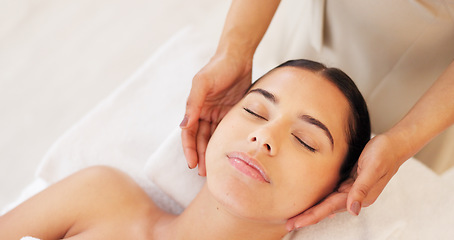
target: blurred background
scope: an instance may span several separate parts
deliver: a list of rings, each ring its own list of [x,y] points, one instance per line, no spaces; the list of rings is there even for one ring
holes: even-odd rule
[[[196,14],[201,6],[208,6],[210,1],[200,0],[194,3],[182,6],[180,1],[135,0],[131,1],[117,0],[0,0],[0,208],[16,199],[20,193],[34,178],[34,173],[41,159],[52,144],[70,127],[125,80],[153,54],[155,50],[184,25],[204,19],[202,15]]]

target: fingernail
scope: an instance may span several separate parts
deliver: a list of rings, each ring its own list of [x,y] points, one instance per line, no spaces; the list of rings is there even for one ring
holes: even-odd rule
[[[188,168],[192,170],[194,167],[191,166],[189,162],[188,164]]]
[[[353,213],[358,216],[360,212],[361,206],[359,202],[358,201],[354,201],[351,206],[351,208],[350,208]]]
[[[180,122],[180,127],[186,127],[188,123],[188,117],[189,116],[185,115],[181,123]]]

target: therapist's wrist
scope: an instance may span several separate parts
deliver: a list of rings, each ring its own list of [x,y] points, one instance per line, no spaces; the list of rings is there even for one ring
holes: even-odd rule
[[[223,46],[222,48],[218,48],[218,49],[214,55],[211,60],[219,60],[227,62],[236,66],[236,67],[240,67],[243,71],[244,74],[249,73],[252,71],[253,54],[248,50],[237,47],[233,44],[229,44],[229,46]]]
[[[257,47],[260,42],[261,38],[257,37],[258,36],[254,37],[254,34],[248,33],[245,29],[233,28],[228,29],[224,29],[216,50],[216,55],[223,55],[234,56],[239,59],[248,60],[252,60],[255,53]]]
[[[389,142],[390,148],[388,151],[393,152],[395,159],[400,166],[407,160],[415,155],[422,147],[420,143],[416,132],[412,128],[412,126],[403,126],[397,125],[380,135],[386,137]]]
[[[215,56],[220,57],[236,59],[236,60],[244,63],[251,62],[255,53],[255,47],[245,43],[238,42],[232,41],[230,41],[226,43],[220,43],[216,51]]]

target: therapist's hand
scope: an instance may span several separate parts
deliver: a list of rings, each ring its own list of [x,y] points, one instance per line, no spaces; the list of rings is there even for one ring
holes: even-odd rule
[[[361,207],[366,207],[373,203],[389,181],[403,163],[417,152],[432,139],[450,126],[454,124],[454,62],[452,62],[445,71],[404,117],[394,126],[386,132],[375,137],[367,144],[358,161],[357,176],[344,183],[339,189],[317,205],[299,215],[288,220],[287,225],[288,230],[314,224],[335,213],[346,210],[355,215],[359,214]]]
[[[362,207],[366,207],[374,203],[389,181],[395,174],[406,159],[407,154],[400,154],[400,152],[405,152],[406,147],[401,143],[395,143],[393,139],[384,134],[375,136],[366,146],[359,159],[357,169],[354,169],[353,176],[341,184],[338,190],[332,193],[321,202],[297,216],[289,219],[286,226],[289,231],[294,229],[299,228],[317,223],[327,217],[333,217],[335,213],[347,211],[354,215],[358,215]],[[405,150],[404,151],[398,150],[392,151],[400,147]]]
[[[230,109],[234,105],[241,99],[251,84],[252,60],[238,56],[219,55],[215,55],[206,66],[205,66],[197,73],[193,79],[191,90],[187,102],[185,114],[184,118],[180,125],[182,129],[182,142],[185,155],[190,168],[195,168],[198,164],[198,169],[199,175],[206,176],[205,163],[205,154],[208,141],[217,125],[220,121]]]

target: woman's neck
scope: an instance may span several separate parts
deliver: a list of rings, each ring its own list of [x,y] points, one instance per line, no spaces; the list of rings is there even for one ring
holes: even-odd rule
[[[256,221],[242,218],[234,215],[227,211],[220,203],[215,200],[209,191],[206,183],[197,196],[181,215],[175,217],[155,234],[159,235],[159,239],[183,239],[188,240],[195,239],[199,240],[210,239],[216,239],[220,240],[225,239],[249,239],[247,240],[259,239],[263,240],[270,239],[281,239],[287,232],[285,229],[285,222],[280,224],[261,221]]]

